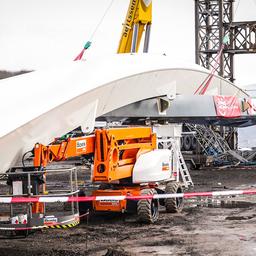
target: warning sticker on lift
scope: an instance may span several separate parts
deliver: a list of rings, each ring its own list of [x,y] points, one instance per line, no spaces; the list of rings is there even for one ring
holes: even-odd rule
[[[58,223],[58,218],[54,216],[45,216],[44,221],[44,225],[53,225],[57,223]]]
[[[120,203],[119,202],[118,200],[112,200],[104,199],[106,200],[101,200],[99,201],[99,205],[104,206],[116,206]]]
[[[163,161],[162,166],[162,171],[169,171],[170,170],[169,163],[164,163]]]
[[[86,151],[86,140],[78,140],[76,143],[76,152],[78,153],[82,153]]]

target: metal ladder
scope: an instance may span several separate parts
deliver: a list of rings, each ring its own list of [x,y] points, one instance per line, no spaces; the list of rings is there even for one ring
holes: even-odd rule
[[[182,178],[185,188],[193,187],[194,185],[184,159],[179,147],[178,147],[177,143],[174,139],[170,138],[164,138],[166,139],[160,138],[159,137],[158,141],[164,149],[168,149],[172,150],[175,156],[178,161],[178,166],[179,172]]]

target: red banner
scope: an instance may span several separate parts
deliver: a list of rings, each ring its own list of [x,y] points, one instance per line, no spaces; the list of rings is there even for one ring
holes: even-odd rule
[[[217,116],[220,117],[232,118],[241,116],[241,109],[240,102],[238,98],[233,96],[214,96],[214,99],[216,111]]]

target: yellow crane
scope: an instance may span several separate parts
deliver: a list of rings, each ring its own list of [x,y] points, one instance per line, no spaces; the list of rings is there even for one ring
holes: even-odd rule
[[[122,31],[117,53],[133,53],[138,52],[141,40],[144,31],[145,29],[145,38],[144,43],[143,52],[148,52],[150,33],[152,18],[152,0],[130,0],[129,8],[128,9]]]
[[[129,5],[124,23],[118,48],[117,53],[133,53],[138,52],[142,36],[144,31],[146,31],[145,34],[144,45],[143,52],[148,52],[149,43],[151,26],[152,18],[152,0],[131,0]],[[74,61],[81,60],[85,51],[91,46],[91,40],[87,41],[82,50],[74,59]],[[99,26],[103,21],[106,14],[111,6],[113,2],[112,1],[103,16],[101,20],[97,26],[91,37],[95,34]]]

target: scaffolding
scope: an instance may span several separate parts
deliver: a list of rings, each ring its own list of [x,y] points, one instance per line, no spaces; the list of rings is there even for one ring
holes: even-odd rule
[[[225,35],[229,36],[229,41],[225,46],[223,53],[220,59],[217,71],[219,75],[233,82],[234,82],[234,55],[239,54],[256,54],[256,21],[233,22],[234,16],[234,0],[195,0],[195,47],[196,63],[208,69],[213,69],[218,63],[218,53],[221,47]]]
[[[204,153],[209,156],[212,156],[215,162],[232,161],[237,163],[238,164],[242,162],[243,163],[248,163],[248,160],[239,154],[239,153],[232,149],[230,147],[226,140],[217,132],[216,132],[212,129],[211,128],[204,125],[186,124],[186,125],[189,130],[189,131],[194,132],[193,135],[196,138]]]

